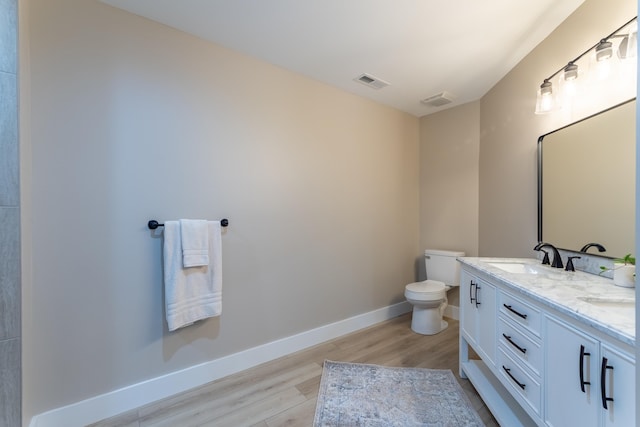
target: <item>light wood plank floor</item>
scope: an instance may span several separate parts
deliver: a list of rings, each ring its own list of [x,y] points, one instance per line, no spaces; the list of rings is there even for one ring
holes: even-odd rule
[[[458,321],[447,319],[450,325],[445,331],[433,336],[425,336],[414,333],[410,330],[411,314],[409,313],[373,326],[221,379],[192,390],[91,425],[90,427],[198,427],[205,426],[228,427],[250,426],[257,427],[312,426],[316,402],[324,360],[377,364],[389,366],[451,369],[483,420],[488,427],[494,427],[498,425],[468,380],[458,378]]]

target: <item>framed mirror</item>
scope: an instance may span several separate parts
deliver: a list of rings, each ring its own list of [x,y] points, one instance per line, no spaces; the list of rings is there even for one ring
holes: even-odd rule
[[[579,252],[587,243],[597,243],[606,248],[605,253],[593,248],[589,250],[590,254],[616,258],[635,252],[635,202],[636,146],[635,128],[636,116],[636,100],[632,99],[609,109],[544,135],[538,139],[538,240],[548,242],[559,248]]]

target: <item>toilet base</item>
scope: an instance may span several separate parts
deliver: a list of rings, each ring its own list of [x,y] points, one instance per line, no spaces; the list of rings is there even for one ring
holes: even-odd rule
[[[412,317],[411,329],[418,334],[427,335],[433,335],[441,332],[447,328],[448,323],[442,319],[441,311],[439,307],[433,308],[422,308],[414,306]]]

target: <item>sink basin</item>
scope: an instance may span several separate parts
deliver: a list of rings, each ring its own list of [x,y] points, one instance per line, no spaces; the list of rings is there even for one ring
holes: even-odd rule
[[[625,316],[634,316],[635,310],[635,300],[633,299],[618,298],[596,297],[578,297],[579,300],[583,301],[595,306],[608,309],[614,310],[618,313]]]
[[[539,265],[522,263],[502,262],[494,262],[488,264],[490,265],[510,273],[523,274],[540,274],[548,271],[543,267]]]

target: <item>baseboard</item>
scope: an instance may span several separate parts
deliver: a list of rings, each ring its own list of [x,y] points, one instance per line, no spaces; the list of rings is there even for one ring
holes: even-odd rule
[[[31,419],[30,427],[79,427],[102,420],[224,377],[312,346],[378,323],[411,311],[411,305],[405,301],[314,329],[230,355],[122,388],[114,391],[40,414]]]
[[[460,319],[459,312],[459,307],[455,306],[448,305],[445,309],[444,314],[445,317],[448,317],[452,319],[458,320]]]

